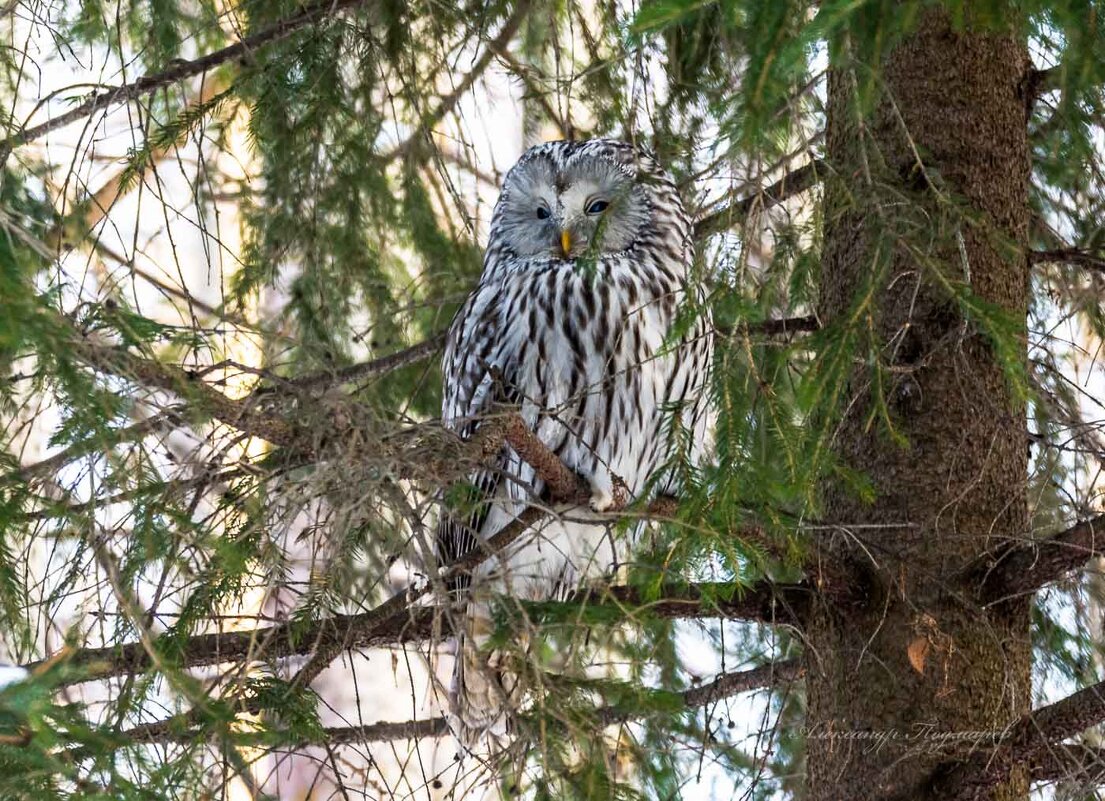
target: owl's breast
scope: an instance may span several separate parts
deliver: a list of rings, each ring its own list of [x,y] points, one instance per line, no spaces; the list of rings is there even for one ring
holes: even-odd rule
[[[680,354],[665,345],[674,318],[673,290],[630,263],[601,264],[593,273],[566,265],[551,267],[532,278],[525,293],[520,291],[504,305],[502,329],[514,352],[514,375],[525,419],[569,466],[586,474],[605,464],[636,492],[664,455],[658,444],[663,432],[663,406],[670,396]]]

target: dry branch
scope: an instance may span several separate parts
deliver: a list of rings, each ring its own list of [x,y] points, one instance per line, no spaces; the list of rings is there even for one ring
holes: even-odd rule
[[[429,595],[430,586],[398,595],[361,614],[334,615],[311,624],[288,623],[248,631],[195,635],[154,655],[140,643],[76,650],[69,663],[80,668],[80,682],[150,670],[157,662],[184,668],[243,661],[269,661],[293,655],[311,654],[311,664],[297,676],[298,683],[307,683],[343,650],[393,646],[426,639],[432,632],[435,610],[420,603]],[[675,588],[648,603],[649,614],[675,618],[721,617],[783,623],[796,623],[808,593],[805,587],[764,583],[736,594],[730,585]],[[498,449],[504,438],[530,462],[549,489],[553,502],[586,503],[588,489],[515,414],[491,420],[483,427],[491,431],[482,447],[486,456]],[[438,575],[442,582],[468,571],[500,552],[548,513],[548,509],[532,504],[509,524],[471,551],[443,567]],[[613,588],[605,598],[582,594],[576,601],[634,604],[638,596],[631,588]],[[673,509],[673,499],[657,498],[645,509],[646,514],[669,515]],[[50,658],[27,665],[33,669]]]
[[[226,663],[273,662],[285,657],[323,653],[335,656],[346,650],[393,647],[429,640],[433,636],[436,608],[417,605],[418,594],[400,594],[361,614],[336,614],[312,623],[285,623],[251,630],[193,635],[182,640],[178,647],[159,642],[165,649],[159,655],[165,663],[183,669]],[[677,619],[731,619],[783,624],[796,621],[811,592],[802,585],[781,585],[763,582],[739,592],[730,585],[695,585],[665,588],[656,598],[643,605],[634,590],[618,587],[577,596],[565,604],[615,605],[628,621],[637,615]],[[154,666],[154,660],[139,642],[121,645],[73,650],[67,660],[76,675],[70,684],[150,671]],[[451,570],[471,569],[486,557],[483,548],[449,565]],[[55,655],[23,665],[31,671],[54,659]],[[502,531],[504,541],[521,533],[527,526],[519,526],[520,531]],[[488,540],[488,551],[495,540]]]
[[[234,400],[179,367],[138,356],[123,349],[98,343],[87,337],[81,337],[75,344],[74,351],[78,358],[95,368],[136,382],[145,386],[171,392],[190,401],[192,409],[236,428],[244,433],[255,436],[277,445],[289,446],[300,443],[301,437],[295,426],[281,416],[264,412],[258,409],[253,399]]]
[[[735,587],[729,584],[717,585],[704,584],[667,587],[655,598],[644,598],[635,587],[617,586],[590,593],[573,600],[603,603],[613,603],[635,609],[640,609],[658,617],[688,619],[717,618],[747,620],[776,625],[799,625],[805,616],[813,591],[807,584],[778,584],[765,580],[746,588]]]
[[[443,330],[421,342],[389,355],[341,369],[320,371],[293,378],[286,379],[282,384],[305,390],[338,386],[379,376],[418,362],[435,354],[444,346],[446,334]]]

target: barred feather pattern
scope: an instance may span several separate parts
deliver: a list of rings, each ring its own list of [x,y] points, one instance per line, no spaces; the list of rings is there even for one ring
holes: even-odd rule
[[[529,149],[508,175],[494,213],[481,281],[453,320],[444,355],[443,421],[463,436],[470,436],[499,403],[517,404],[525,423],[571,468],[591,483],[593,511],[607,509],[613,499],[615,475],[635,499],[649,493],[678,492],[676,472],[670,470],[672,417],[677,414],[693,463],[709,454],[711,431],[707,384],[713,345],[711,321],[703,308],[676,341],[672,335],[679,311],[697,290],[687,284],[693,257],[692,226],[671,179],[646,152],[609,139],[583,142],[552,142]],[[454,729],[469,748],[486,732],[502,737],[507,728],[507,711],[519,702],[518,689],[479,649],[490,592],[531,600],[557,599],[624,563],[635,538],[613,538],[609,525],[588,522],[588,510],[572,510],[572,522],[553,515],[475,571],[461,590],[467,603],[467,633],[458,645],[451,704]],[[532,173],[562,184],[575,174],[603,176],[610,168],[632,183],[633,201],[611,236],[625,247],[597,252],[591,258],[519,253],[511,227],[511,203],[529,202],[515,177]],[[541,479],[506,445],[495,463],[470,478],[482,501],[467,519],[446,515],[438,527],[438,545],[444,561],[462,555],[506,525],[543,491]]]

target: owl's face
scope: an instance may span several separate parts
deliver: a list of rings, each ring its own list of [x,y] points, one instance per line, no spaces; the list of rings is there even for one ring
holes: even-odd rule
[[[637,172],[633,167],[608,155],[565,143],[565,148],[538,147],[507,174],[495,215],[495,224],[505,246],[521,257],[547,256],[560,259],[573,259],[586,254],[600,255],[625,251],[630,248],[649,219],[650,209],[647,194],[638,183]]]

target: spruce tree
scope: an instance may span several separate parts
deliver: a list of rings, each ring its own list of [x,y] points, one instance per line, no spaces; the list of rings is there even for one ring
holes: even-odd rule
[[[0,398],[5,432],[0,493],[0,656],[17,667],[0,673],[0,797],[16,799],[315,798],[630,798],[961,799],[1094,798],[1105,773],[1099,738],[1105,715],[1101,498],[1105,250],[1099,221],[1105,201],[1105,44],[1097,2],[689,0],[439,3],[380,0],[24,3],[0,7],[3,132],[0,144]],[[574,481],[526,430],[498,427],[463,443],[439,424],[443,331],[479,274],[489,208],[511,154],[541,139],[603,137],[638,142],[674,173],[695,220],[696,270],[718,331],[712,390],[718,412],[716,461],[701,469],[681,463],[683,494],[621,509],[610,521],[615,537],[647,518],[647,545],[617,580],[555,603],[501,599],[490,640],[528,679],[510,750],[488,763],[459,758],[442,714],[444,689],[430,680],[454,623],[434,589],[443,574],[478,564],[485,551],[441,567],[421,562],[443,504],[466,503],[465,476],[504,442],[544,458],[537,469],[560,501],[573,500]],[[491,547],[501,547],[548,511],[534,506]],[[504,108],[517,111],[517,132],[504,132]]]

